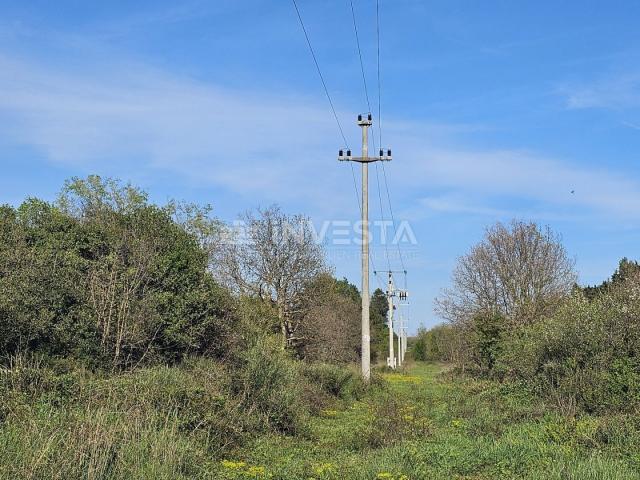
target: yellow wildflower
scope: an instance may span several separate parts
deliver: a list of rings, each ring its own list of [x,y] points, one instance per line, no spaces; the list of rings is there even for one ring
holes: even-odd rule
[[[234,461],[226,460],[222,460],[221,463],[224,468],[229,469],[240,469],[246,466],[246,463],[241,461],[236,462]]]
[[[326,473],[330,473],[335,471],[335,466],[331,463],[323,463],[321,464],[315,465],[312,469],[315,475],[321,476]]]
[[[251,476],[257,476],[264,475],[265,473],[265,467],[261,466],[252,466],[247,469],[247,474]]]

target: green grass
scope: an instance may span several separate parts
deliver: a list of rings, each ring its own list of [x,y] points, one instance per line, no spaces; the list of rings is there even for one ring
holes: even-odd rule
[[[0,401],[0,478],[118,479],[122,478],[203,479],[362,480],[379,479],[496,479],[605,480],[640,479],[640,420],[630,416],[597,417],[584,415],[574,419],[562,416],[518,386],[451,376],[443,365],[417,364],[400,373],[381,374],[364,395],[337,397],[322,406],[318,414],[307,417],[305,426],[293,435],[247,431],[244,404],[234,404],[223,388],[225,373],[205,361],[188,368],[154,368],[116,377],[47,380],[29,376],[29,382],[11,387]],[[34,383],[43,385],[44,396],[33,396],[29,389]],[[224,441],[237,434],[240,441]]]
[[[486,479],[535,479],[616,480],[640,478],[640,444],[637,428],[622,418],[599,418],[586,416],[578,419],[565,418],[516,387],[452,377],[443,372],[444,366],[419,364],[402,373],[383,375],[389,387],[375,390],[362,401],[338,406],[314,419],[305,438],[275,436],[261,437],[227,459],[237,463],[219,464],[216,478],[233,479],[252,477],[248,470],[263,472],[255,478],[294,479]]]

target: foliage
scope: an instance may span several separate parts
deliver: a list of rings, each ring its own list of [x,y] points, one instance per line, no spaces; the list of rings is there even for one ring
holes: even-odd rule
[[[640,264],[636,261],[632,261],[625,257],[626,258],[621,259],[618,267],[609,280],[605,280],[602,284],[595,286],[588,286],[583,288],[582,290],[587,299],[592,300],[600,295],[606,294],[616,287],[622,284],[630,278],[637,277],[640,273]]]
[[[318,387],[323,393],[332,397],[345,399],[354,398],[361,396],[365,389],[365,385],[360,375],[352,370],[339,366],[326,363],[310,363],[303,366],[302,373],[307,380],[313,385]]]
[[[277,312],[278,326],[284,347],[295,347],[300,339],[299,330],[302,326],[304,317],[298,314],[296,307],[304,298],[305,290],[315,277],[327,271],[322,247],[317,243],[308,219],[301,215],[287,215],[276,206],[265,209],[258,209],[254,212],[247,212],[239,218],[242,224],[241,232],[233,232],[221,243],[216,255],[215,271],[224,284],[238,293],[257,297],[273,306]]]
[[[0,355],[9,355],[21,352],[37,352],[59,357],[70,356],[83,359],[94,366],[120,368],[160,361],[174,362],[187,355],[197,353],[219,355],[229,332],[228,325],[230,298],[213,280],[208,271],[208,256],[196,237],[172,220],[173,210],[147,204],[146,194],[130,186],[92,176],[85,180],[75,179],[66,184],[56,206],[31,198],[16,209],[6,206],[0,211]]]
[[[640,407],[640,304],[640,273],[637,263],[624,259],[611,279],[598,287],[590,287],[584,290],[576,288],[571,296],[557,306],[553,312],[522,325],[515,325],[503,316],[487,314],[474,316],[471,322],[449,326],[459,335],[439,338],[439,348],[449,348],[452,344],[457,355],[454,361],[465,372],[492,376],[504,380],[512,381],[550,401],[563,413],[572,416],[582,412],[601,414],[613,412],[637,412]],[[427,358],[429,341],[437,335],[438,329],[420,332],[414,351],[422,358]]]
[[[297,433],[304,423],[305,410],[298,400],[301,395],[302,386],[296,364],[290,356],[273,337],[266,337],[260,339],[244,353],[241,354],[241,363],[233,372],[232,388],[235,395],[239,396],[244,414],[255,422],[254,427],[263,431],[268,430],[273,430],[284,433]]]
[[[529,324],[551,313],[570,292],[575,282],[574,262],[568,258],[566,251],[560,241],[560,237],[548,228],[542,228],[534,223],[528,223],[514,220],[508,226],[498,223],[487,229],[484,238],[466,255],[459,259],[452,276],[452,288],[444,290],[436,302],[437,310],[441,317],[461,325],[469,323],[478,314],[500,314],[514,326]]]
[[[408,363],[403,372],[374,373],[371,383],[363,384],[357,371],[344,365],[359,360],[359,293],[356,286],[328,275],[319,247],[311,242],[302,217],[285,215],[276,207],[247,216],[257,231],[248,248],[228,248],[221,223],[211,216],[211,208],[172,202],[164,206],[153,205],[144,191],[111,179],[94,176],[68,181],[55,204],[31,198],[18,207],[0,206],[0,478],[190,478],[383,479],[406,480],[410,478],[639,479],[640,422],[640,281],[638,263],[624,260],[609,282],[567,295],[574,273],[556,234],[520,221],[490,229],[484,242],[462,261],[456,285],[467,302],[454,323],[420,331],[413,345],[413,359],[455,363],[476,378],[442,366]],[[377,289],[371,298],[372,352],[379,360],[386,356],[388,333],[385,324],[388,305],[383,291]],[[217,281],[228,267],[240,268],[239,284],[222,284]],[[301,226],[303,236],[293,240],[278,229],[288,224]],[[483,280],[486,290],[468,290],[464,280]],[[498,286],[506,292],[486,303]],[[262,270],[249,276],[246,269],[258,265]]]
[[[385,361],[388,355],[388,343],[389,341],[388,330],[386,326],[388,309],[388,301],[385,293],[378,287],[372,295],[370,303],[370,324],[371,346],[371,353],[372,361],[376,362]]]
[[[497,314],[479,314],[474,317],[472,325],[472,331],[467,340],[474,364],[478,366],[484,371],[490,372],[494,366],[501,353],[503,337],[506,329],[506,322],[505,318]]]
[[[388,375],[385,388],[372,389],[360,400],[339,405],[310,420],[309,431],[302,437],[264,436],[247,444],[217,464],[214,478],[231,479],[247,478],[250,467],[263,469],[262,478],[334,480],[345,478],[357,480],[386,479],[400,480],[417,479],[570,479],[634,480],[639,478],[637,450],[640,446],[640,424],[629,415],[598,417],[587,415],[576,418],[565,417],[551,411],[539,400],[519,388],[492,381],[471,379],[442,372],[442,368],[423,364],[414,366],[406,375],[396,373]]]
[[[541,394],[553,400],[562,410],[572,414],[579,408],[591,412],[619,411],[634,412],[640,407],[640,293],[640,276],[634,275],[620,284],[608,288],[606,294],[600,295],[589,301],[579,292],[553,317],[510,338],[505,346],[505,352],[501,367],[505,374],[522,380]]]
[[[455,362],[457,349],[456,344],[460,335],[458,329],[452,325],[448,324],[441,324],[430,329],[420,328],[417,333],[416,337],[413,341],[411,351],[414,360],[425,361],[432,361]]]
[[[335,280],[332,276],[325,274],[317,277],[305,287],[304,302],[298,307],[303,313],[302,325],[299,333],[298,352],[302,358],[313,361],[340,363],[353,363],[358,361],[360,357],[361,341],[360,337],[361,321],[359,296],[356,287],[344,280],[340,281]]]
[[[233,462],[224,458],[261,435],[301,435],[307,431],[311,412],[322,410],[308,402],[317,402],[317,398],[302,393],[309,388],[325,393],[322,408],[363,395],[362,385],[351,371],[336,366],[308,364],[293,360],[274,338],[264,338],[247,351],[239,363],[223,363],[202,357],[185,359],[179,366],[157,366],[112,374],[94,373],[77,369],[53,369],[38,358],[25,356],[14,357],[7,368],[0,370],[0,478],[168,478],[226,478],[216,473],[218,467],[230,470]],[[256,465],[236,464],[237,469],[256,476],[265,473]]]

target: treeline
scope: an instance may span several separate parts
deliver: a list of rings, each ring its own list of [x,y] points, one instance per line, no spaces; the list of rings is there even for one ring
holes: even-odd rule
[[[7,205],[0,207],[0,359],[22,354],[36,354],[54,361],[75,361],[91,369],[121,370],[157,364],[175,364],[190,356],[205,356],[221,359],[248,348],[250,343],[265,335],[277,335],[285,349],[297,358],[344,364],[357,361],[360,354],[360,293],[352,283],[334,278],[320,246],[315,243],[306,217],[286,215],[275,206],[241,215],[242,231],[231,230],[212,216],[210,207],[171,202],[161,207],[150,202],[146,193],[116,180],[93,177],[68,181],[53,204],[32,197],[16,208]],[[371,299],[374,356],[384,359],[384,319],[387,307],[383,292],[376,291]]]
[[[19,354],[35,354],[54,359],[74,359],[91,368],[119,369],[160,362],[175,363],[190,354],[221,355],[231,340],[233,307],[230,296],[214,282],[208,271],[208,255],[195,234],[207,235],[216,226],[205,218],[205,212],[173,204],[161,207],[150,204],[144,193],[130,186],[123,186],[114,181],[91,177],[87,180],[74,180],[67,183],[55,205],[31,197],[16,209],[6,205],[0,209],[0,354],[4,359]],[[182,210],[189,210],[182,225],[175,220]]]
[[[360,357],[360,291],[345,279],[335,279],[321,247],[314,240],[306,217],[286,214],[275,206],[242,214],[242,229],[229,228],[211,215],[211,207],[173,202],[156,206],[141,189],[110,179],[92,177],[67,181],[55,203],[29,198],[18,207],[0,206],[0,476],[10,478],[156,478],[217,478],[214,459],[263,433],[305,434],[310,417],[342,400],[359,397],[365,389],[356,370],[349,367]],[[384,360],[386,300],[382,292],[375,291],[371,305],[374,356]]]
[[[414,354],[417,358],[453,362],[461,372],[506,381],[516,381],[556,404],[563,411],[572,414],[580,410],[591,412],[637,412],[640,407],[640,265],[624,258],[612,277],[599,286],[577,286],[573,262],[568,256],[558,235],[533,223],[515,221],[508,225],[499,224],[487,230],[485,238],[466,255],[460,258],[453,274],[451,288],[444,291],[437,301],[437,312],[449,322],[429,330],[420,331],[414,345]]]

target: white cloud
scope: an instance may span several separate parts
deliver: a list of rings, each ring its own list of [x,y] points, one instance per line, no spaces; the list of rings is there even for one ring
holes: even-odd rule
[[[507,211],[486,206],[473,201],[461,195],[453,193],[436,196],[431,196],[420,199],[419,204],[423,207],[435,212],[446,213],[459,213],[484,216],[490,216],[496,218],[503,217],[509,215]]]
[[[271,193],[284,197],[319,190],[318,175],[348,174],[326,166],[337,164],[333,154],[340,145],[337,141],[328,159],[324,139],[336,139],[335,126],[320,108],[309,104],[308,100],[291,96],[258,96],[252,93],[226,90],[138,65],[112,65],[95,73],[63,71],[0,57],[0,115],[3,124],[0,140],[22,143],[37,147],[53,162],[90,168],[105,162],[122,163],[121,168],[162,168],[201,183],[223,186],[238,192],[262,191],[267,196]]]
[[[640,74],[621,74],[606,78],[588,85],[566,87],[560,88],[560,93],[566,96],[567,107],[571,109],[586,109],[593,108],[616,109],[627,109],[640,107]]]
[[[402,167],[390,170],[394,181],[416,189],[421,189],[425,186],[447,192],[446,202],[436,205],[441,209],[446,207],[470,213],[497,213],[505,211],[504,204],[513,216],[540,215],[547,211],[550,216],[579,219],[593,214],[629,218],[640,219],[640,182],[622,173],[603,168],[588,168],[573,162],[564,161],[521,150],[471,150],[430,142],[427,132],[413,132],[411,136],[398,135],[395,142],[402,147],[396,149],[396,158],[401,159]],[[471,202],[472,207],[461,205],[461,197]]]
[[[53,162],[87,168],[108,162],[118,164],[121,172],[133,169],[160,169],[205,185],[216,185],[262,198],[265,202],[296,198],[329,212],[357,211],[349,168],[334,159],[340,139],[326,105],[302,97],[228,90],[137,64],[106,64],[102,67],[88,66],[78,70],[20,61],[0,55],[0,142],[19,142],[37,147]],[[513,205],[513,199],[536,203],[535,207],[556,214],[558,209],[582,216],[593,213],[630,218],[640,218],[640,185],[621,173],[591,169],[521,151],[489,150],[465,150],[454,144],[457,130],[467,131],[476,127],[452,127],[429,124],[413,124],[390,119],[385,122],[386,138],[394,148],[394,162],[386,168],[394,196],[400,184],[408,190],[403,199],[431,209],[468,214],[499,215],[506,203],[515,216],[523,216]],[[427,195],[435,189],[446,192],[445,196]],[[359,134],[355,125],[347,133]]]

